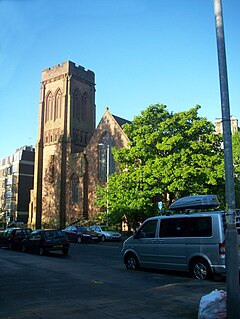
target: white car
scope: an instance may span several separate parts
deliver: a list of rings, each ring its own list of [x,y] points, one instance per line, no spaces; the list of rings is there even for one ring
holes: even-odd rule
[[[109,241],[120,241],[122,236],[119,232],[116,231],[112,228],[108,226],[104,226],[94,225],[90,227],[90,229],[100,234],[101,236],[101,240],[104,241],[108,240]]]

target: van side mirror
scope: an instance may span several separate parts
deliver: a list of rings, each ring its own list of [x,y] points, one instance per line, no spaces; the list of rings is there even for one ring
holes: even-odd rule
[[[138,238],[136,229],[134,232],[133,230],[133,235],[132,235],[134,239]]]
[[[133,237],[134,239],[138,239],[143,237],[142,234],[142,232],[139,232],[137,229],[134,233]]]
[[[141,229],[141,231],[136,231],[136,234],[134,235],[134,239],[145,238],[146,237],[145,232],[144,233]]]

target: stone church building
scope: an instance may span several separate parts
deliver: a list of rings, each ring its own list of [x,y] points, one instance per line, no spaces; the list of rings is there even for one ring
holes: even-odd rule
[[[103,185],[107,180],[108,175],[116,171],[117,167],[111,152],[112,147],[121,148],[127,146],[129,140],[122,129],[122,125],[130,121],[128,121],[111,114],[107,108],[96,129],[95,80],[94,72],[85,69],[81,66],[76,66],[71,60],[42,71],[42,79],[40,93],[38,132],[36,147],[34,171],[34,187],[30,194],[29,215],[28,225],[33,229],[40,228],[62,228],[82,218],[86,219],[99,212],[95,202],[97,185]]]

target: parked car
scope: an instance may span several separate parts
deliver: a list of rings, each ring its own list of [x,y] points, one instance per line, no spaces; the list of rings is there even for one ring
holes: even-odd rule
[[[34,231],[27,237],[22,241],[22,251],[25,252],[37,252],[41,255],[43,255],[51,251],[62,251],[63,255],[68,255],[70,244],[70,242],[64,232],[60,230],[43,230],[39,229]]]
[[[67,236],[71,242],[75,242],[79,243],[86,242],[99,242],[100,237],[99,237],[98,233],[95,232],[90,229],[89,227],[72,225],[73,226],[69,226],[62,231],[67,235]]]
[[[120,241],[122,237],[122,236],[119,232],[115,231],[112,227],[99,225],[94,225],[90,227],[90,229],[100,234],[101,241],[109,240],[110,241]]]
[[[123,259],[127,269],[134,270],[143,267],[182,271],[188,271],[196,278],[200,280],[211,278],[215,274],[224,274],[226,270],[225,265],[225,243],[226,215],[224,211],[216,211],[214,196],[212,199],[212,205],[208,195],[191,196],[177,200],[171,207],[175,212],[184,211],[180,214],[175,214],[167,216],[158,216],[147,219],[139,228],[136,233],[125,241],[122,249]],[[240,216],[237,216],[238,234],[238,243],[240,244],[240,238],[239,227]],[[238,265],[240,270],[240,246],[238,244]],[[207,212],[206,209],[209,202],[212,206]],[[204,207],[204,211],[199,212],[200,207]]]
[[[22,242],[25,238],[27,236],[32,232],[32,229],[28,228],[8,228],[0,234],[0,246],[4,247],[8,247],[10,249],[21,249],[22,245]]]

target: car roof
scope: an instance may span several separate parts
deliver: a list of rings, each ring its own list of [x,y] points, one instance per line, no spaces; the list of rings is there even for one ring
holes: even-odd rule
[[[200,217],[204,216],[205,217],[207,216],[222,215],[226,213],[225,211],[204,211],[200,212],[194,212],[173,214],[163,215],[154,216],[147,219],[146,220],[164,219],[167,218],[180,218],[196,217]]]
[[[104,225],[92,225],[95,227],[108,227],[110,226]]]
[[[32,232],[37,232],[42,231],[40,232],[53,231],[63,231],[59,229],[37,229]]]

